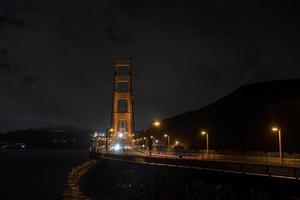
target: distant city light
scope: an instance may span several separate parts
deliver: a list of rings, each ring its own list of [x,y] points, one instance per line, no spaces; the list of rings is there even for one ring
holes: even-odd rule
[[[158,143],[158,140],[155,140],[155,143]]]
[[[175,142],[176,145],[179,145],[179,141],[177,139]]]
[[[119,133],[118,136],[120,138],[124,137],[123,136],[123,133]]]

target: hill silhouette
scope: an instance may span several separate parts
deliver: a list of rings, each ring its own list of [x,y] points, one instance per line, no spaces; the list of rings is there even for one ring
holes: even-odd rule
[[[187,144],[192,148],[201,149],[205,149],[205,140],[200,134],[201,129],[209,132],[210,145],[211,149],[222,150],[240,150],[244,151],[248,150],[255,151],[278,151],[278,136],[271,131],[271,127],[275,125],[281,128],[282,132],[282,141],[283,151],[288,152],[300,152],[300,84],[300,80],[295,80],[282,80],[249,84],[244,85],[227,96],[219,100],[212,104],[198,110],[192,111],[178,115],[162,121],[162,126],[159,131],[151,129],[152,132],[160,133],[167,132],[174,138],[176,138]]]
[[[79,130],[74,127],[70,126],[59,126],[57,127],[30,128],[8,132],[0,135],[0,148],[4,149],[5,148],[18,148],[21,144],[28,149],[51,149],[66,148],[64,149],[73,148],[89,148],[92,142],[90,136],[92,132],[95,132],[95,130]]]

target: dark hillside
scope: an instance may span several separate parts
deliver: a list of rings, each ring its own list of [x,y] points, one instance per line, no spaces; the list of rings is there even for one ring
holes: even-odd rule
[[[0,148],[5,149],[10,148],[41,149],[59,149],[64,148],[62,149],[77,148],[89,148],[91,144],[91,139],[90,134],[92,131],[70,129],[67,127],[63,129],[60,127],[59,129],[55,128],[28,129],[24,129],[10,132],[4,134],[0,134]]]
[[[300,120],[300,80],[279,80],[281,81],[264,82],[245,85],[235,91],[229,95],[208,106],[198,110],[192,111],[163,120],[160,132],[165,131],[188,144],[193,148],[205,148],[204,139],[200,134],[201,129],[206,130],[209,134],[211,148],[221,150],[252,150],[277,151],[278,139],[277,135],[271,132],[272,125],[278,125],[282,130],[283,150],[290,152],[300,152],[300,128],[299,124]]]

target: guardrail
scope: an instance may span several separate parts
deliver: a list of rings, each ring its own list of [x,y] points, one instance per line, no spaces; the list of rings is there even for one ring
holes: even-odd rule
[[[300,174],[300,168],[295,166],[285,165],[274,165],[258,163],[234,162],[229,161],[192,159],[183,157],[166,157],[139,155],[133,155],[126,153],[120,154],[116,154],[96,152],[91,151],[89,155],[93,158],[99,158],[116,160],[136,163],[152,165],[173,167],[194,169],[206,171],[211,171],[225,173],[230,173],[250,175],[272,177],[291,179],[299,180]]]
[[[181,157],[196,159],[207,160],[217,160],[237,162],[257,163],[268,164],[281,165],[285,165],[300,166],[300,154],[290,154],[284,153],[281,161],[278,152],[261,152],[249,151],[245,152],[235,151],[217,151],[211,150],[207,152],[206,150],[196,151],[177,151],[170,149],[162,149],[160,150],[153,150],[152,155],[166,156]],[[148,150],[142,151],[147,154],[150,154]],[[139,148],[135,148],[135,150],[137,149]]]
[[[152,155],[167,156],[172,156],[176,157],[181,156],[181,157],[197,159],[208,160],[215,160],[232,161],[256,163],[284,165],[300,166],[300,154],[294,153],[293,154],[283,153],[282,159],[281,161],[278,152],[271,152],[249,151],[244,152],[240,151],[221,151],[209,150],[208,154],[206,150],[194,151],[188,150],[190,151],[181,151],[170,149],[162,149],[156,150],[152,150]],[[138,152],[150,155],[149,150],[143,149],[138,146],[133,146],[133,149]],[[92,151],[103,152],[104,147],[100,147],[94,148]]]

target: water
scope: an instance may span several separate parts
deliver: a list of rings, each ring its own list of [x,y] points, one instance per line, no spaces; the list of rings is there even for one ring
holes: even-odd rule
[[[82,190],[90,199],[196,199],[284,199],[300,199],[298,189],[300,184],[295,184],[287,181],[279,182],[273,182],[276,180],[266,178],[258,180],[244,177],[236,178],[223,175],[205,175],[193,170],[185,170],[155,166],[139,165],[121,162],[100,160],[96,167],[92,168],[81,180]],[[38,200],[48,200],[62,199],[65,181],[67,175],[70,169],[88,160],[88,150],[36,150],[18,151],[11,150],[0,152],[0,199],[7,200],[21,199]]]
[[[0,151],[0,199],[28,199],[32,200],[36,199],[41,200],[39,199],[48,200],[61,199],[62,197],[64,186],[64,182],[68,172],[72,167],[76,166],[85,161],[88,160],[88,149],[71,149],[65,150],[28,150],[22,151],[12,150]]]

